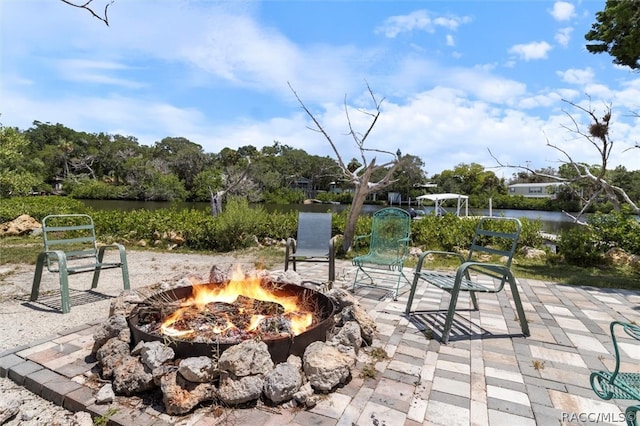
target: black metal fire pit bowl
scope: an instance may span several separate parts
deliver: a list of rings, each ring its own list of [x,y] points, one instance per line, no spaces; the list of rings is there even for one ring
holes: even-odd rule
[[[327,333],[333,328],[334,322],[333,317],[336,309],[331,299],[317,291],[292,284],[284,284],[278,283],[273,292],[277,295],[289,296],[294,295],[312,299],[311,303],[317,306],[317,312],[318,322],[297,336],[288,336],[269,339],[263,339],[267,346],[273,361],[277,364],[285,361],[290,354],[302,357],[307,346],[316,341],[326,341]],[[177,358],[182,359],[190,357],[202,356],[217,357],[225,350],[240,342],[230,343],[203,343],[172,339],[166,344],[173,349]],[[152,341],[166,341],[162,336],[148,333],[140,328],[138,308],[134,308],[128,319],[129,326],[132,336],[132,345],[136,345],[141,341],[147,342]],[[154,300],[160,296],[163,300],[180,300],[189,298],[192,293],[192,286],[185,286],[159,293],[153,296]],[[226,285],[224,284],[197,284],[201,285]]]

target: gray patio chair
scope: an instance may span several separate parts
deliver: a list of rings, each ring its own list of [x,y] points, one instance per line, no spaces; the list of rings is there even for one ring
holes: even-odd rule
[[[335,281],[335,259],[334,240],[332,237],[332,213],[320,213],[300,212],[298,218],[298,225],[296,238],[289,238],[286,243],[285,260],[285,271],[288,271],[290,261],[295,272],[297,262],[329,262],[329,267],[328,278],[330,283]]]

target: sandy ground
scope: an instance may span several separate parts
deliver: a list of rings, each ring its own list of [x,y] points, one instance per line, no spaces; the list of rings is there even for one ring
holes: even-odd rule
[[[59,309],[60,304],[58,275],[44,271],[38,302],[28,302],[35,267],[31,265],[2,265],[0,269],[0,352],[33,342],[67,329],[107,318],[112,295],[116,296],[124,289],[120,269],[104,270],[95,293],[86,293],[91,285],[92,273],[87,273],[70,276],[69,283],[71,294],[71,312],[63,315]],[[131,288],[140,288],[161,282],[178,279],[190,274],[207,277],[211,268],[215,265],[224,270],[234,270],[238,265],[247,270],[255,269],[256,258],[249,255],[239,256],[201,255],[129,251],[127,255]],[[20,412],[4,425],[74,425],[71,413],[46,401],[6,378],[0,378],[0,401],[20,400]],[[267,269],[283,268],[283,264],[277,264]]]

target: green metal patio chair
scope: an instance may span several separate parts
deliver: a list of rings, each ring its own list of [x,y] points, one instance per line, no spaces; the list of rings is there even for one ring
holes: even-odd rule
[[[506,217],[486,217],[480,219],[477,225],[471,246],[466,257],[458,252],[429,251],[423,252],[419,257],[405,312],[408,317],[413,315],[432,311],[412,311],[412,305],[418,283],[423,280],[450,293],[450,302],[441,339],[442,343],[447,343],[453,323],[458,296],[461,291],[469,292],[475,310],[479,309],[476,293],[497,293],[503,290],[504,286],[508,281],[523,334],[529,336],[529,329],[518,290],[516,280],[510,269],[511,264],[518,243],[522,225],[518,219]],[[453,257],[458,259],[460,264],[454,273],[424,269],[426,260],[435,255]],[[479,256],[494,256],[500,259],[491,264]]]
[[[46,262],[48,271],[59,274],[60,285],[63,313],[69,313],[70,309],[68,275],[88,272],[93,272],[92,289],[96,288],[101,271],[105,269],[120,268],[122,273],[124,289],[130,288],[127,260],[124,246],[117,243],[98,247],[93,219],[89,215],[83,214],[70,214],[66,215],[47,215],[42,222],[44,250],[38,255],[30,299],[35,302],[38,298],[43,269]],[[105,249],[116,248],[119,252],[119,261],[111,262],[103,262]]]
[[[353,291],[360,286],[366,287],[385,288],[393,290],[393,297],[396,301],[400,288],[410,283],[403,271],[404,264],[407,258],[410,240],[411,216],[407,211],[399,208],[389,207],[377,211],[373,216],[371,233],[354,238],[354,246],[360,241],[369,240],[369,250],[367,254],[355,257],[352,262],[357,268],[353,286]]]
[[[599,397],[605,400],[615,399],[632,400],[640,401],[640,368],[637,364],[634,372],[620,372],[621,362],[620,351],[617,337],[615,331],[617,325],[629,336],[640,342],[640,326],[634,324],[618,321],[613,321],[610,325],[610,329],[615,355],[616,364],[613,371],[605,371],[607,370],[593,372],[590,376],[590,382],[593,390]],[[626,410],[625,415],[628,426],[638,425],[638,413],[640,413],[640,404],[629,406]]]

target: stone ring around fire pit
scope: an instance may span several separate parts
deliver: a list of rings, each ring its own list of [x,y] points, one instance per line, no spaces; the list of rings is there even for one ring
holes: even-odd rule
[[[225,298],[212,296],[212,300],[205,303],[184,305],[184,301],[192,299],[194,294],[203,293],[212,294],[229,288],[229,284],[201,284],[169,290],[155,295],[134,308],[128,319],[134,345],[142,341],[166,341],[168,346],[173,349],[178,358],[198,356],[219,357],[227,348],[249,339],[259,339],[266,343],[272,359],[275,363],[285,362],[290,354],[302,356],[306,347],[313,342],[326,340],[327,332],[333,327],[335,310],[333,303],[328,297],[316,291],[292,284],[276,284],[263,280],[259,285],[261,289],[265,289],[274,301],[262,301],[239,294],[231,303],[219,301]],[[301,326],[298,333],[293,333],[291,321],[302,315],[300,311],[285,311],[276,300],[287,300],[294,299],[297,305],[302,305],[309,318],[309,326]],[[168,317],[174,316],[179,307],[183,309],[182,318],[171,318],[173,335],[161,323],[163,310],[171,309]],[[175,328],[175,323],[181,323],[182,329]],[[250,316],[260,317],[253,320]]]
[[[310,407],[326,392],[348,382],[362,343],[372,344],[376,324],[347,290],[335,289],[322,293],[299,285],[300,279],[297,273],[257,271],[248,278],[233,276],[230,280],[216,272],[217,282],[207,283],[206,279],[177,280],[174,288],[146,296],[134,291],[125,291],[112,303],[109,318],[95,330],[93,351],[99,363],[101,378],[112,381],[97,392],[97,402],[109,403],[113,398],[98,398],[99,394],[131,396],[160,387],[166,413],[170,415],[186,414],[205,401],[216,401],[230,407],[248,403],[289,404]],[[209,299],[197,299],[203,289]],[[258,292],[246,290],[252,286],[258,287]],[[301,327],[298,320],[302,317],[306,326]],[[225,294],[230,289],[233,296]]]

